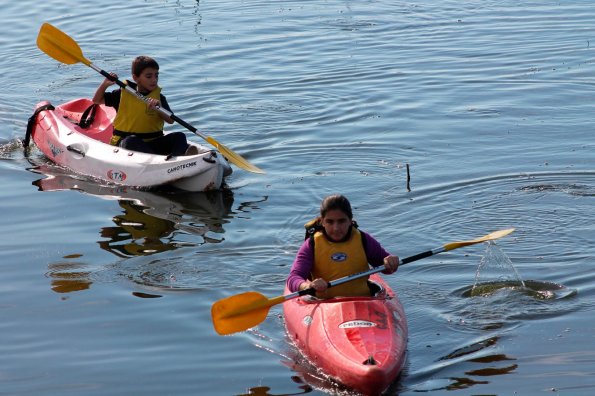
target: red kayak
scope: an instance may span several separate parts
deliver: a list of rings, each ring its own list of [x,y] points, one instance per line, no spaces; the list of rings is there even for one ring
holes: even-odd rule
[[[372,288],[379,291],[372,297],[340,297],[322,300],[309,296],[300,297],[284,302],[285,322],[289,336],[304,356],[323,372],[342,384],[365,395],[379,395],[397,378],[405,363],[408,331],[404,310],[396,295],[380,276],[374,274],[370,278]]]

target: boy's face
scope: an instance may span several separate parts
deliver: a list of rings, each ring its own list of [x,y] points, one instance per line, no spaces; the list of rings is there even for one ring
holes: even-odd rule
[[[137,83],[139,91],[147,93],[154,90],[158,85],[159,70],[154,68],[149,67],[143,70],[140,75],[134,75],[132,76],[135,82]]]

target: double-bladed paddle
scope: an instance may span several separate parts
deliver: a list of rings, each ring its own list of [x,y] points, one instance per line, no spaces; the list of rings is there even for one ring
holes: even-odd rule
[[[212,321],[217,334],[226,335],[245,330],[257,325],[266,319],[270,307],[301,296],[315,294],[314,288],[307,289],[269,299],[260,293],[252,291],[239,294],[222,299],[214,303],[211,310]],[[427,257],[443,252],[503,237],[513,232],[515,228],[510,228],[493,232],[477,239],[466,241],[451,242],[437,248],[420,253],[400,260],[400,266]],[[382,271],[386,268],[381,266],[369,270],[344,277],[328,282],[328,288],[335,286]]]
[[[115,82],[118,86],[132,94],[140,100],[146,102],[148,99],[131,87],[127,85],[107,72],[94,65],[91,61],[84,56],[80,47],[71,37],[49,23],[44,23],[41,27],[37,39],[37,44],[40,49],[51,57],[64,64],[73,64],[81,62],[90,67],[101,74],[105,77]],[[167,110],[159,107],[158,111],[171,118],[178,123],[205,140],[215,147],[231,162],[237,166],[245,170],[256,173],[264,173],[264,171],[252,164],[235,152],[211,137],[207,136],[200,132],[194,127]]]

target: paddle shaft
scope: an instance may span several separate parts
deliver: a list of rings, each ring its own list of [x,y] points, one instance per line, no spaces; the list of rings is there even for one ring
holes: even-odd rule
[[[229,161],[246,170],[256,173],[265,173],[261,169],[250,163],[242,157],[210,136],[207,136],[202,133],[193,126],[169,111],[157,105],[156,110],[166,116],[170,118],[186,128],[214,146],[226,156]],[[89,61],[87,65],[105,77],[114,82],[120,87],[133,95],[140,100],[146,103],[148,102],[148,98],[140,93],[130,86],[124,83],[104,70],[98,67]]]
[[[211,309],[212,320],[216,331],[221,335],[232,334],[255,326],[267,318],[269,309],[273,306],[304,295],[315,295],[315,288],[309,288],[285,295],[281,295],[273,298],[268,298],[257,292],[248,292],[225,298],[214,303]],[[443,252],[491,240],[500,238],[513,232],[514,228],[494,232],[473,240],[448,243],[442,246],[400,260],[400,265],[402,265]],[[381,265],[375,268],[334,280],[327,283],[328,287],[332,287],[385,270],[385,266]]]
[[[385,266],[380,266],[374,268],[327,282],[327,288],[329,288],[343,284],[351,281],[357,279],[377,273],[385,270]],[[420,253],[400,260],[399,266],[432,256],[445,251],[447,249],[443,246]],[[306,289],[291,293],[284,296],[285,301],[302,296],[309,295],[314,295],[316,291],[313,287]]]
[[[510,228],[492,232],[482,237],[473,240],[452,242],[436,248],[402,259],[399,265],[403,265],[415,261],[440,253],[483,242],[485,242],[503,237],[513,232],[515,228]],[[328,282],[328,287],[336,286],[358,278],[370,275],[384,270],[383,265],[375,268],[348,276],[332,281]],[[312,294],[316,293],[312,287],[298,292],[295,292],[296,296],[292,294],[287,295],[287,299],[294,298],[301,295]]]
[[[98,67],[91,62],[88,66],[101,74],[108,79],[115,82],[119,87],[125,90],[144,102],[148,102],[148,98],[137,91],[130,86],[124,83],[120,80],[116,78],[104,70]],[[168,117],[172,119],[189,130],[203,138],[203,139],[208,140],[208,138],[199,131],[193,126],[166,109],[156,106],[157,111]]]

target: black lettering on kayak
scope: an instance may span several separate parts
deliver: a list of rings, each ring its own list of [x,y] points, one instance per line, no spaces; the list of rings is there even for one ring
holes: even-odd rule
[[[191,167],[197,166],[197,162],[195,161],[187,163],[178,165],[174,167],[168,169],[167,172],[168,174],[172,173]]]

